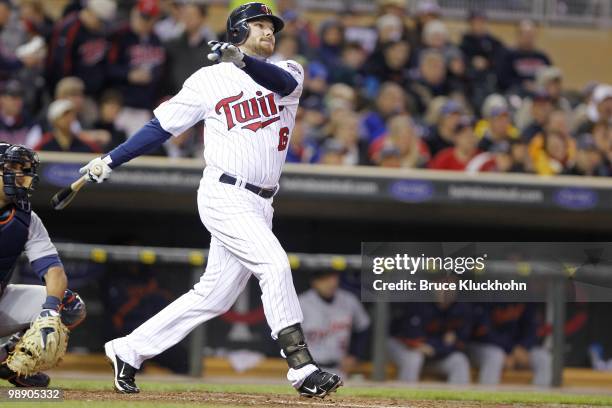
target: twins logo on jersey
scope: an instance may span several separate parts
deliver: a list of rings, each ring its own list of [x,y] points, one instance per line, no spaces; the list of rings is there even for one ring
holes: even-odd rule
[[[242,129],[248,129],[254,132],[280,120],[280,116],[274,116],[279,114],[279,110],[274,99],[274,94],[270,93],[264,96],[261,91],[256,91],[256,97],[241,101],[244,92],[241,92],[237,95],[225,98],[218,102],[215,107],[215,112],[220,115],[222,109],[225,113],[228,129],[230,130],[236,126],[236,122],[240,124],[248,123],[242,126]]]

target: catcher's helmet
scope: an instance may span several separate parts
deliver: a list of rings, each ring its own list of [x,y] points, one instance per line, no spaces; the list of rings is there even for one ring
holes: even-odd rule
[[[5,196],[11,200],[14,204],[26,211],[29,211],[31,207],[29,199],[39,179],[38,174],[39,159],[37,155],[33,150],[21,145],[8,145],[0,142],[0,172],[2,173],[3,189]],[[17,177],[30,177],[30,184],[22,185],[17,182]]]
[[[228,41],[235,45],[239,45],[245,42],[249,33],[249,28],[248,21],[263,17],[268,18],[272,21],[274,28],[274,34],[279,32],[284,28],[284,23],[282,19],[274,15],[269,7],[263,3],[251,2],[242,5],[233,10],[227,20],[227,33]]]

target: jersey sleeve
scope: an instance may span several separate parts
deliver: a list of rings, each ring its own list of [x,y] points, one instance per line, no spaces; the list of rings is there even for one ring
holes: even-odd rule
[[[297,105],[301,96],[303,90],[304,76],[304,70],[302,66],[297,62],[292,60],[276,62],[275,65],[281,68],[290,73],[291,76],[297,81],[297,85],[293,92],[286,96],[280,98],[279,103],[281,105],[287,106],[288,105]]]
[[[206,102],[204,95],[206,95],[204,67],[190,76],[184,83],[180,91],[175,96],[159,105],[154,111],[154,115],[159,121],[162,128],[173,135],[178,136],[196,124],[204,119],[210,108]]]
[[[62,266],[57,250],[51,241],[47,231],[39,217],[32,211],[29,229],[28,239],[25,246],[25,251],[28,258],[35,273],[42,279],[50,267],[55,266]]]

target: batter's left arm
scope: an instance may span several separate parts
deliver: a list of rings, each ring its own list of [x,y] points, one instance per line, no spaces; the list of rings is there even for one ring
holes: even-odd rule
[[[284,97],[290,95],[298,87],[299,83],[287,70],[283,69],[276,65],[245,55],[244,54],[243,60],[244,64],[243,71],[249,75],[254,81],[263,87]]]
[[[269,90],[280,95],[282,97],[286,97],[293,93],[298,88],[303,80],[303,74],[301,68],[296,62],[292,62],[296,72],[292,73],[275,64],[269,63],[263,60],[252,57],[243,53],[241,49],[234,45],[226,42],[210,41],[209,45],[212,51],[208,56],[209,61],[231,62],[250,76],[256,83]]]

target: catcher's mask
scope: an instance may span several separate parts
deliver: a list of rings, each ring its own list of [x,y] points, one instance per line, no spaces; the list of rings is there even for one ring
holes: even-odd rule
[[[250,30],[248,23],[248,21],[260,18],[267,18],[271,20],[273,24],[275,34],[281,31],[284,27],[284,23],[282,19],[274,15],[269,7],[263,3],[251,2],[242,5],[233,10],[227,20],[227,35],[228,41],[235,45],[241,45],[247,40]]]
[[[0,144],[0,174],[2,175],[3,187],[3,191],[6,197],[17,206],[25,211],[29,211],[31,207],[29,199],[39,179],[37,174],[39,162],[37,154],[32,150],[22,145],[12,145]]]

